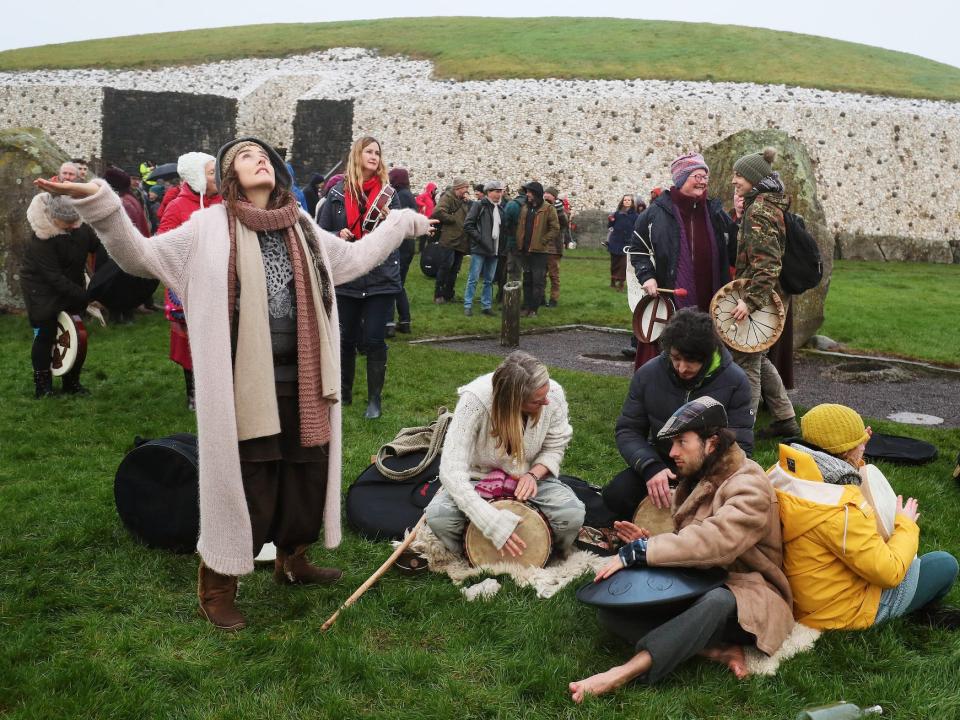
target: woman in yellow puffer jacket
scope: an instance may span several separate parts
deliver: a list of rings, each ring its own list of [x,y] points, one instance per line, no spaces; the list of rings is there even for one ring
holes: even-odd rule
[[[885,620],[920,610],[926,619],[939,626],[960,627],[960,612],[938,605],[957,578],[958,562],[949,552],[932,552],[916,558],[919,542],[917,500],[898,496],[884,505],[879,491],[870,488],[889,488],[879,470],[863,463],[863,454],[871,432],[856,412],[842,405],[824,404],[811,409],[801,420],[803,442],[780,446],[780,461],[768,472],[778,496],[784,543],[784,569],[794,594],[794,615],[799,622],[818,629],[864,629]]]

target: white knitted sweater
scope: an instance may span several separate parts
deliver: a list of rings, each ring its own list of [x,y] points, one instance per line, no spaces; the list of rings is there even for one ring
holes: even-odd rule
[[[568,419],[568,410],[562,386],[551,380],[548,395],[549,404],[543,407],[539,421],[535,425],[528,422],[523,436],[525,461],[519,464],[496,448],[496,439],[491,436],[491,415],[493,399],[492,376],[491,372],[458,389],[460,397],[445,438],[440,468],[440,478],[443,488],[470,520],[499,549],[515,530],[520,518],[510,511],[496,509],[477,494],[470,480],[479,480],[497,468],[513,476],[521,476],[537,463],[546,466],[552,476],[559,476],[561,463],[573,432]]]
[[[227,295],[229,243],[226,209],[220,204],[194,213],[183,225],[157,236],[145,239],[133,226],[116,195],[103,180],[95,180],[101,187],[95,195],[74,202],[78,212],[95,230],[108,251],[122,269],[136,276],[158,278],[181,298],[190,329],[195,379],[199,448],[200,534],[197,549],[206,564],[218,573],[236,575],[253,572],[252,531],[240,474]],[[429,233],[429,220],[411,210],[393,210],[378,228],[358,242],[350,243],[313,226],[331,287],[361,276],[383,261],[405,237]],[[338,402],[330,406],[331,434],[323,525],[325,545],[333,548],[340,543],[341,443],[341,410]],[[339,347],[337,307],[334,303],[329,325],[330,344]],[[337,383],[339,387],[339,356],[335,355]]]

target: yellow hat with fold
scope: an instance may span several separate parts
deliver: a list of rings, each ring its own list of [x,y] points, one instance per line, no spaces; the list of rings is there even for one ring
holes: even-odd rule
[[[856,447],[869,439],[863,420],[857,412],[850,408],[839,404],[820,404],[807,412],[801,420],[801,430],[803,439],[834,455],[840,454]]]

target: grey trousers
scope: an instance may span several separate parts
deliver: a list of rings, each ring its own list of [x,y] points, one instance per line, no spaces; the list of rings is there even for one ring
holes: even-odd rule
[[[735,362],[743,369],[748,378],[751,388],[751,404],[755,418],[762,397],[769,408],[774,421],[785,420],[795,417],[795,410],[777,370],[764,352],[756,353],[748,353],[732,350],[731,353]]]
[[[778,372],[773,364],[769,359],[766,352],[754,353],[745,353],[735,350],[731,350],[734,361],[743,369],[749,380],[751,388],[751,402],[755,418],[762,397],[769,408],[774,421],[787,420],[796,416],[793,406]],[[785,305],[785,311],[789,313],[789,297]]]
[[[553,533],[555,547],[562,552],[570,551],[577,537],[585,516],[585,507],[572,490],[564,483],[551,476],[540,481],[536,497],[527,502],[539,509],[547,519]],[[463,538],[468,520],[449,494],[442,490],[434,496],[425,511],[427,525],[451,552],[463,554]]]
[[[643,682],[654,684],[669,674],[681,663],[706,648],[729,644],[754,644],[755,637],[741,628],[737,622],[737,608],[735,596],[725,586],[712,590],[686,606],[663,608],[652,607],[618,610],[603,608],[598,611],[599,620],[607,629],[634,645],[636,653],[647,651],[651,655],[652,665],[648,673],[639,679]]]

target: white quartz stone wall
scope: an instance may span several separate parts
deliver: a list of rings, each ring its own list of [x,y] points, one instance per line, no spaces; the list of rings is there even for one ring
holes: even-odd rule
[[[219,94],[239,98],[238,132],[262,135],[275,144],[292,146],[292,121],[298,99],[319,98],[354,99],[354,134],[369,133],[381,138],[388,163],[409,167],[414,187],[463,175],[476,181],[497,177],[514,186],[535,177],[545,185],[556,184],[581,209],[609,209],[625,191],[644,192],[655,186],[669,184],[668,165],[677,154],[702,149],[741,129],[777,128],[803,140],[813,158],[827,221],[833,232],[944,241],[956,237],[960,218],[960,104],[878,97],[777,86],[695,82],[516,80],[460,83],[433,79],[431,63],[397,58],[381,58],[366,50],[339,49],[281,59],[252,59],[149,71],[86,70],[0,73],[0,126],[39,125],[70,153],[98,154],[102,87]]]
[[[48,135],[71,157],[90,157],[99,155],[101,147],[101,125],[103,94],[101,87],[73,87],[62,85],[0,86],[0,129],[19,127],[38,127]]]

